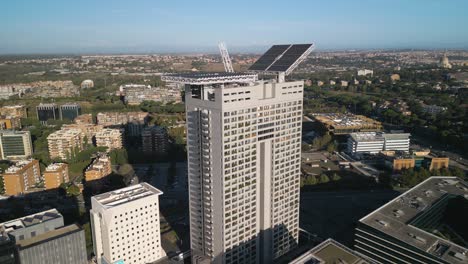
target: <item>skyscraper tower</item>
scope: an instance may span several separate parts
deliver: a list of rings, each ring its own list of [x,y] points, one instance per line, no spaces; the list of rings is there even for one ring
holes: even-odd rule
[[[252,73],[206,73],[170,75],[163,76],[164,81],[185,83],[187,126],[188,173],[189,181],[191,245],[193,263],[209,262],[218,263],[270,263],[296,246],[298,242],[301,134],[302,120],[303,81],[285,82],[285,76],[293,70],[313,49],[312,43],[305,45],[276,45],[271,48],[250,68]],[[278,79],[268,80],[259,80],[256,72],[275,74]]]

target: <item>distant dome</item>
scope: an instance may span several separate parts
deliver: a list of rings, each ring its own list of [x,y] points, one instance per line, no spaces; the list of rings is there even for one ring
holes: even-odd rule
[[[94,83],[93,80],[91,80],[87,79],[89,80],[84,80],[81,84],[81,88],[92,88],[94,87]]]
[[[440,58],[439,63],[439,67],[444,68],[452,68],[452,66],[449,62],[449,60],[446,54],[444,52],[444,55]]]

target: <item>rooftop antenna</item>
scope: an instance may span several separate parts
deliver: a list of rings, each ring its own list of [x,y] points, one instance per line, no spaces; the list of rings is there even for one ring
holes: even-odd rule
[[[232,64],[232,62],[229,56],[228,51],[224,42],[219,42],[218,45],[221,55],[225,70],[225,72],[233,73],[234,71]]]

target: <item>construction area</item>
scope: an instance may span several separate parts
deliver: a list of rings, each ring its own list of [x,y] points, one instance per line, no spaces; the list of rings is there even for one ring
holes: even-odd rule
[[[377,132],[382,131],[382,126],[381,122],[375,120],[364,116],[360,115],[336,113],[317,113],[312,116],[314,119],[325,127],[329,133],[336,135],[344,135],[349,134],[355,132]]]

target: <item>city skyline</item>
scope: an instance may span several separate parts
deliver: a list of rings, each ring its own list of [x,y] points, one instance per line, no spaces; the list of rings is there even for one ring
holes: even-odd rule
[[[127,53],[216,52],[217,41],[225,41],[231,52],[250,52],[261,53],[272,43],[301,43],[316,42],[318,50],[337,49],[403,49],[407,48],[428,49],[468,49],[468,32],[461,27],[453,26],[468,24],[468,19],[462,12],[468,8],[468,3],[456,0],[450,6],[440,1],[383,1],[365,1],[357,5],[343,0],[313,2],[303,1],[285,4],[273,4],[262,1],[254,3],[243,1],[220,6],[211,0],[196,4],[183,2],[158,3],[142,0],[134,2],[114,1],[110,4],[87,1],[68,3],[52,0],[38,3],[28,0],[2,3],[3,14],[0,19],[4,27],[0,29],[2,40],[0,47],[0,54],[61,53]]]

